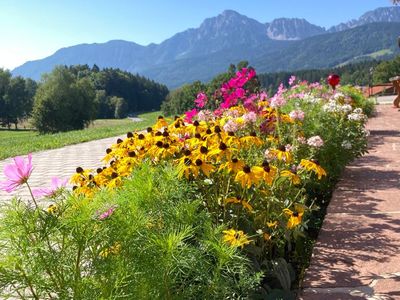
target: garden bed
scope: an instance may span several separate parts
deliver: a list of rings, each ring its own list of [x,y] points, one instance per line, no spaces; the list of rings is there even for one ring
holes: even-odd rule
[[[324,84],[301,82],[292,77],[287,88],[283,86],[271,97],[258,91],[254,69],[243,69],[211,95],[200,93],[195,101],[196,108],[181,116],[169,119],[162,117],[144,133],[128,133],[127,138],[110,146],[104,159],[105,166],[92,171],[79,168],[71,180],[75,186],[71,194],[55,191],[48,195],[55,201],[47,210],[16,201],[4,209],[0,229],[2,245],[0,263],[0,286],[4,291],[25,292],[38,298],[63,298],[86,299],[133,297],[137,299],[231,299],[242,298],[259,299],[294,298],[296,287],[308,262],[313,240],[316,236],[330,194],[345,165],[365,152],[367,148],[365,125],[366,115],[372,111],[372,104],[364,99],[360,91],[352,87],[343,87],[333,90]]]

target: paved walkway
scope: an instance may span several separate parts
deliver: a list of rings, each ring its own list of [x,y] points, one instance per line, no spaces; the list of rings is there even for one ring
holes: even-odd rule
[[[306,274],[303,295],[299,298],[308,300],[317,299],[331,300],[348,299],[400,299],[400,112],[391,105],[377,105],[377,115],[369,120],[367,127],[371,133],[369,141],[369,153],[358,159],[347,168],[334,193],[325,218],[318,240],[314,249],[311,264]]]
[[[106,154],[105,150],[112,144],[115,143],[118,137],[113,137],[104,139],[68,146],[62,148],[37,152],[32,154],[33,171],[29,181],[32,188],[43,187],[50,187],[51,178],[55,176],[62,178],[70,178],[71,175],[75,173],[76,168],[80,166],[85,169],[95,169],[102,165],[101,160]],[[9,194],[0,190],[0,203],[9,200],[12,196],[17,195],[24,199],[30,199],[29,192],[25,186],[13,193]],[[12,163],[12,159],[11,158],[0,161],[0,181],[6,180],[2,170],[6,164]]]

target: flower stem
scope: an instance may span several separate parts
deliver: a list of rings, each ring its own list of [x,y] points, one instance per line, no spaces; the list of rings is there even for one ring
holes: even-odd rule
[[[32,192],[32,190],[28,182],[26,182],[26,184],[30,193],[32,199],[35,205],[36,209],[40,210],[39,209],[39,207],[34,196]]]

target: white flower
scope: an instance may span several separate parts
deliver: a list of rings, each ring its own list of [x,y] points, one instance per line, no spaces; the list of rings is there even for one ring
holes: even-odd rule
[[[320,136],[312,136],[314,137],[310,137],[307,141],[307,144],[310,146],[317,148],[319,148],[323,146],[324,144],[324,142]]]
[[[208,178],[204,180],[204,183],[208,185],[212,185],[213,183],[214,182],[210,179]]]
[[[347,141],[343,141],[341,146],[345,149],[349,150],[353,147],[352,146],[351,142],[346,140]]]

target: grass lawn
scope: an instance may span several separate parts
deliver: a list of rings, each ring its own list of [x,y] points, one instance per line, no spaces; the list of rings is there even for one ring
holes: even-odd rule
[[[139,122],[134,122],[129,119],[123,119],[95,120],[87,129],[53,134],[40,135],[36,131],[24,130],[5,130],[0,129],[0,159],[26,154],[32,152],[49,149],[59,148],[63,146],[73,144],[109,137],[120,135],[132,131],[143,129],[154,124],[160,112],[143,113],[138,116],[143,120]]]

